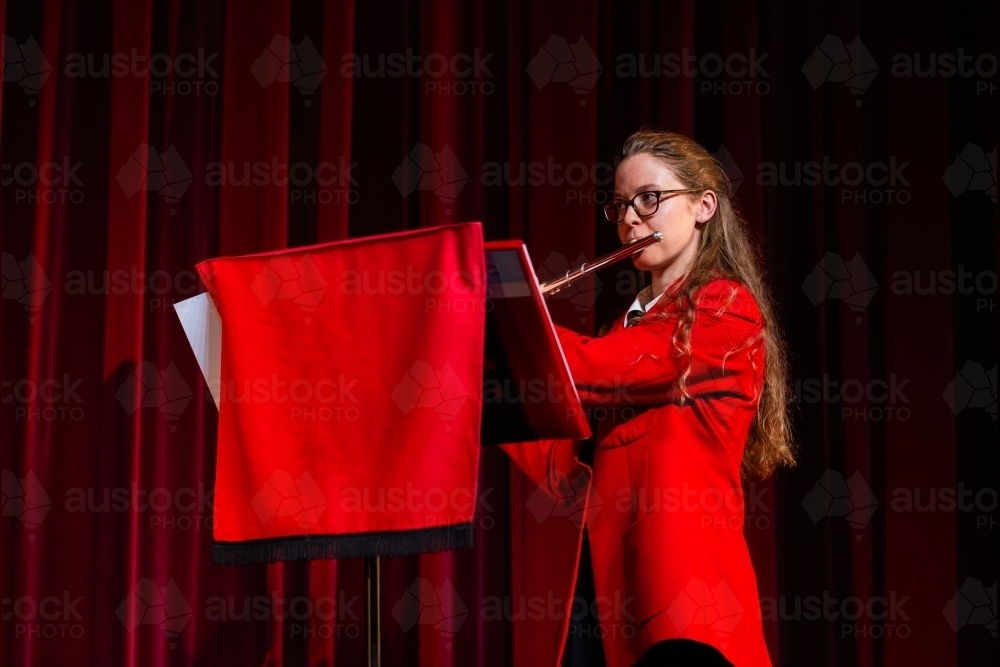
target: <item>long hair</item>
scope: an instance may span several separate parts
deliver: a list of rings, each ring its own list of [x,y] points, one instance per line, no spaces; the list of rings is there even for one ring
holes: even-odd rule
[[[698,143],[681,134],[643,129],[634,133],[624,142],[620,160],[639,154],[647,154],[662,160],[685,188],[713,191],[719,201],[714,216],[702,225],[699,247],[694,263],[678,287],[663,295],[679,319],[673,343],[680,354],[688,359],[688,364],[679,381],[679,389],[683,400],[691,400],[686,384],[691,368],[691,331],[695,318],[694,294],[699,288],[716,279],[725,278],[737,281],[746,287],[755,300],[762,317],[765,358],[764,383],[745,447],[742,465],[743,476],[768,477],[779,465],[794,466],[795,462],[789,408],[788,370],[784,342],[775,319],[772,300],[761,270],[761,255],[748,234],[746,222],[734,200],[730,183],[720,164]]]

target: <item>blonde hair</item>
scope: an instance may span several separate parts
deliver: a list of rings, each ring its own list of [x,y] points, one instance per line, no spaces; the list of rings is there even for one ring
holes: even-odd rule
[[[662,296],[675,305],[680,318],[673,343],[679,352],[688,359],[688,366],[678,382],[683,399],[691,400],[686,384],[691,368],[691,330],[695,317],[694,295],[699,288],[720,277],[734,280],[745,286],[755,300],[762,318],[765,359],[764,382],[755,416],[745,445],[742,467],[743,476],[767,477],[779,466],[794,466],[795,462],[789,406],[788,368],[784,342],[775,319],[771,297],[761,271],[761,257],[747,230],[747,224],[734,200],[730,182],[718,161],[694,140],[676,133],[643,129],[632,134],[624,143],[620,160],[641,154],[647,154],[662,160],[685,188],[713,191],[718,199],[716,213],[702,226],[698,253],[691,268],[678,288]]]

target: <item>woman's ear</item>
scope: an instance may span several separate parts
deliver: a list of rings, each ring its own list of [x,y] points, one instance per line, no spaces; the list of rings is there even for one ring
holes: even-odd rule
[[[695,205],[695,222],[698,224],[703,224],[712,218],[717,210],[718,200],[716,193],[711,190],[705,190],[700,196]]]

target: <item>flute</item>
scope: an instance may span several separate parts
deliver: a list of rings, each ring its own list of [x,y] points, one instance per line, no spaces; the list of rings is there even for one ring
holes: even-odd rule
[[[563,276],[550,281],[544,282],[539,285],[540,291],[545,297],[556,293],[577,280],[608,265],[632,256],[651,244],[659,242],[662,238],[662,232],[657,231],[650,235],[636,239],[624,245],[618,250],[608,254],[592,262],[583,264],[579,267],[569,271]]]

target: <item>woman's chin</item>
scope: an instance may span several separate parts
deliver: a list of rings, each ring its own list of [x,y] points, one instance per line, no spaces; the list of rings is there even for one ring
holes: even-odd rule
[[[643,257],[645,250],[637,255],[632,257],[633,264],[635,268],[641,271],[650,271],[654,268],[655,264]]]
[[[676,261],[676,254],[670,254],[666,248],[652,246],[646,248],[631,257],[634,267],[641,271],[654,271],[661,270],[669,266],[672,262]]]

